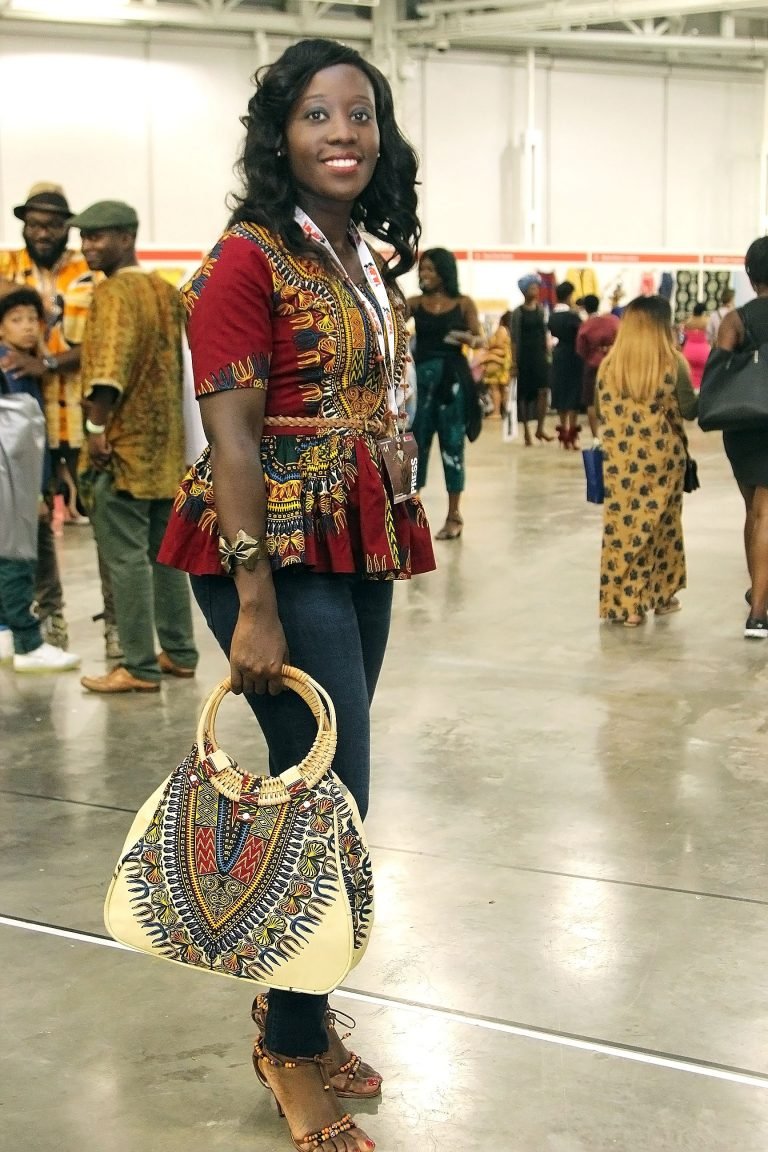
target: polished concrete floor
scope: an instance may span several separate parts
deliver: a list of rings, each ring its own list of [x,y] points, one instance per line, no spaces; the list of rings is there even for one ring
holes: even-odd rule
[[[358,1113],[382,1152],[504,1149],[510,1152],[766,1152],[768,1145],[767,644],[745,642],[740,502],[716,437],[693,436],[703,488],[685,500],[689,585],[682,612],[633,632],[597,623],[600,510],[586,504],[580,456],[504,443],[492,424],[470,450],[465,536],[439,547],[440,571],[398,588],[391,645],[374,711],[374,794],[369,826],[377,871],[378,921],[371,949],[336,1003],[359,1020],[354,1045],[386,1075],[383,1101]],[[0,669],[1,946],[3,1148],[27,1152],[274,1152],[291,1145],[250,1068],[249,991],[109,946],[100,920],[103,892],[134,810],[189,746],[198,704],[226,666],[200,623],[203,664],[196,682],[166,682],[160,696],[104,698],[86,695],[75,674],[24,678]],[[90,671],[104,666],[90,529],[66,528],[61,543],[73,645]],[[252,720],[240,701],[222,715],[220,739],[235,749],[253,734]],[[425,500],[437,528],[444,508],[436,454]]]

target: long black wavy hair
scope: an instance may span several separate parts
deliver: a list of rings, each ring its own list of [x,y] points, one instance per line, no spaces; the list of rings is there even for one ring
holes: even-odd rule
[[[457,298],[461,295],[459,287],[457,262],[452,252],[444,248],[437,247],[423,251],[420,256],[420,261],[429,259],[441,281],[446,295],[451,298]]]
[[[352,219],[368,233],[394,248],[394,254],[384,265],[383,273],[388,282],[410,270],[416,262],[421,227],[417,214],[416,178],[419,158],[396,124],[391,88],[384,75],[355,50],[329,38],[304,39],[288,48],[275,62],[255,74],[256,90],[248,103],[248,114],[241,119],[247,133],[236,170],[242,181],[242,192],[231,197],[232,216],[229,225],[242,221],[257,223],[280,235],[287,247],[297,255],[310,255],[315,259],[324,259],[321,250],[307,238],[295,220],[296,190],[287,155],[277,155],[284,146],[285,128],[291,110],[314,75],[323,69],[344,64],[357,68],[368,78],[374,91],[376,115],[380,136],[380,156],[370,183],[353,207]]]

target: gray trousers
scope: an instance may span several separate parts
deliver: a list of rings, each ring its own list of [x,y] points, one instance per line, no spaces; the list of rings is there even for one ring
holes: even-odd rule
[[[115,489],[111,475],[102,472],[95,480],[91,518],[99,551],[107,566],[111,580],[117,626],[124,655],[123,664],[134,676],[146,680],[160,680],[161,674],[157,661],[156,634],[161,648],[179,667],[194,668],[199,660],[194,640],[189,580],[187,574],[157,563],[156,559],[172,508],[172,500],[140,500]]]

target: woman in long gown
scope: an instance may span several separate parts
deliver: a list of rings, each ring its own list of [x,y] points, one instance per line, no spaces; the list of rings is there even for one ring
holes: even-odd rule
[[[675,348],[670,305],[661,296],[637,298],[627,308],[615,343],[600,367],[597,388],[604,464],[605,494],[600,586],[600,617],[635,627],[643,623],[649,611],[663,616],[681,609],[676,593],[687,585],[682,523],[682,507],[687,445],[683,419],[694,419],[699,409],[686,362]]]

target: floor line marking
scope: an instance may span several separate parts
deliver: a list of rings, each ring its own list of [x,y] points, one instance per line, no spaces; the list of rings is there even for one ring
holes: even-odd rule
[[[646,891],[656,891],[768,907],[768,900],[751,897],[632,881],[611,877],[605,877],[505,863],[491,865],[509,871],[569,879],[634,888]],[[21,798],[67,804],[123,813],[130,815],[135,814],[136,809],[68,798],[31,793],[12,789],[0,788],[0,795],[13,795]],[[371,844],[370,847],[377,851],[386,851],[436,860],[446,860],[447,856],[408,848]]]
[[[415,1001],[348,989],[341,987],[333,994],[340,998],[381,1007],[394,1007],[415,1013],[449,1019],[468,1026],[649,1065],[768,1090],[768,1075],[706,1061],[698,1061],[658,1051],[605,1041],[584,1036],[535,1027],[428,1005]],[[128,952],[134,950],[106,936],[24,919],[0,915],[0,925]]]

